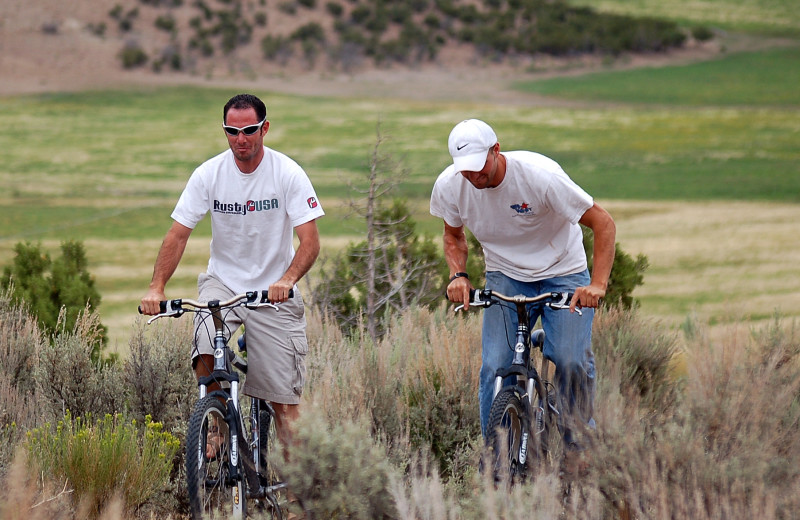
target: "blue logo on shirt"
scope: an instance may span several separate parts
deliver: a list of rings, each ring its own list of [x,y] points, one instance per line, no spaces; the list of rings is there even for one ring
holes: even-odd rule
[[[523,215],[532,214],[533,208],[528,204],[524,202],[520,204],[514,204],[509,207],[516,211],[518,215]]]

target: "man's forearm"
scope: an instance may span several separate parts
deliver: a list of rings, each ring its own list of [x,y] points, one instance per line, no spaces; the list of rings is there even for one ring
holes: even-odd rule
[[[451,275],[456,273],[465,271],[468,257],[468,247],[465,234],[463,232],[463,228],[459,234],[451,228],[445,232],[443,239],[443,248],[446,261],[450,270]]]
[[[281,281],[293,285],[297,283],[302,277],[306,275],[313,265],[319,255],[320,249],[320,242],[318,230],[315,221],[311,221],[299,226],[295,230],[299,239],[299,246],[292,261],[285,274],[281,277]]]
[[[616,241],[616,229],[614,221],[608,213],[603,209],[595,204],[584,224],[589,226],[592,231],[594,236],[593,259],[593,266],[591,276],[591,284],[605,291],[607,288],[608,282],[613,265],[615,255]]]
[[[313,265],[317,258],[319,253],[319,245],[313,246],[300,244],[290,265],[282,279],[294,285],[304,276],[306,275]]]
[[[163,241],[156,260],[150,286],[151,289],[163,291],[166,284],[175,272],[185,250],[189,234],[191,230],[176,223],[168,232]]]

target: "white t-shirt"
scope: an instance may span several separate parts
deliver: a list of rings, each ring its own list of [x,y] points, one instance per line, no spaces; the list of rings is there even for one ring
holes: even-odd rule
[[[294,256],[293,228],[325,215],[305,171],[293,160],[280,152],[264,147],[264,157],[256,170],[248,174],[242,173],[237,167],[230,149],[204,162],[192,174],[172,214],[172,218],[179,223],[192,229],[211,211],[212,235],[208,273],[217,278],[236,293],[266,289],[286,272]]]
[[[441,218],[452,227],[466,226],[480,242],[484,251],[487,271],[499,271],[516,280],[529,282],[581,272],[588,267],[582,243],[582,232],[578,223],[583,214],[593,205],[593,200],[586,192],[573,182],[556,162],[540,154],[524,151],[502,152],[506,160],[506,175],[498,187],[478,190],[451,165],[440,174],[433,188],[430,206],[431,214]]]

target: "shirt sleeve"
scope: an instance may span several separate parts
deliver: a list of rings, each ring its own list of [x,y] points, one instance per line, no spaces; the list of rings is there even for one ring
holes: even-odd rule
[[[592,197],[573,181],[563,170],[559,168],[552,177],[546,193],[546,197],[547,203],[551,209],[562,216],[572,224],[577,224],[584,214],[594,203]]]
[[[191,176],[175,207],[171,216],[178,223],[192,229],[205,217],[209,210],[209,197],[208,190],[203,182],[201,170],[198,168]]]
[[[456,196],[450,188],[447,177],[448,173],[453,174],[452,170],[449,166],[437,179],[432,190],[430,205],[430,213],[434,216],[441,218],[451,227],[462,227],[463,223],[456,202]]]
[[[304,170],[298,165],[286,186],[287,211],[292,227],[296,227],[325,215],[324,211],[311,182]]]

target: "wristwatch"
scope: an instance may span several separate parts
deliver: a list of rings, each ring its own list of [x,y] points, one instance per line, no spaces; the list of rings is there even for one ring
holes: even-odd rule
[[[451,282],[455,280],[456,278],[463,277],[469,279],[469,277],[468,273],[464,272],[457,272],[450,278],[449,282]]]

